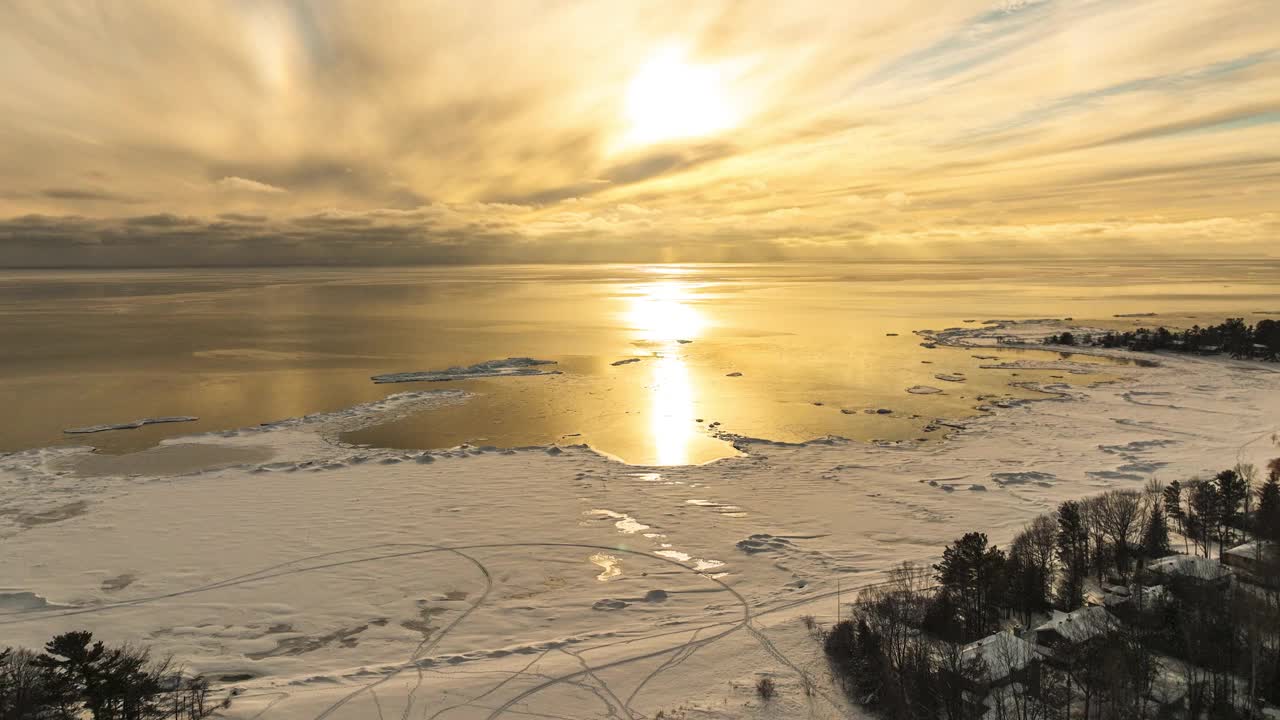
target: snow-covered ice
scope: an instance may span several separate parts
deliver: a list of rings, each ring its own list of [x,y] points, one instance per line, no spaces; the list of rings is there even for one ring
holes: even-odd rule
[[[157,449],[195,447],[248,459],[159,474],[129,466],[130,455],[104,473],[79,464],[88,448],[50,448],[0,455],[0,633],[5,643],[39,647],[52,633],[86,627],[107,640],[145,643],[238,692],[225,714],[228,718],[349,718],[650,717],[679,708],[703,718],[857,717],[827,678],[824,659],[800,618],[835,619],[838,586],[844,599],[903,560],[931,562],[945,545],[967,530],[981,530],[1003,545],[1025,521],[1063,501],[1114,487],[1138,488],[1153,473],[1166,480],[1206,475],[1241,461],[1260,463],[1279,453],[1272,437],[1280,428],[1280,367],[1215,358],[1165,355],[1157,365],[1107,368],[1118,380],[1089,386],[1056,384],[1036,402],[1010,403],[958,425],[944,443],[857,443],[830,437],[799,445],[736,437],[743,455],[700,466],[642,467],[624,465],[582,446],[504,450],[465,447],[426,453],[349,446],[337,441],[342,431],[428,406],[466,401],[466,392],[404,393],[356,408],[242,430],[168,440]],[[1041,321],[974,325],[927,336],[939,355],[1025,345],[1068,324]],[[753,683],[764,673],[776,680],[779,696],[765,704],[756,697]]]
[[[559,374],[558,370],[547,369],[543,366],[556,364],[555,361],[537,359],[526,357],[512,357],[503,359],[486,361],[463,367],[453,367],[443,370],[404,372],[375,375],[371,379],[377,384],[409,382],[439,382],[473,378]]]
[[[193,416],[167,416],[163,417],[145,418],[129,422],[110,424],[104,424],[75,428],[66,429],[62,432],[69,434],[89,434],[117,430],[135,429],[146,425],[187,422],[195,422],[200,418]]]

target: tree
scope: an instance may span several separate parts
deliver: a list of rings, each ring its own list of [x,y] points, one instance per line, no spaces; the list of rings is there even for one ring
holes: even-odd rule
[[[1052,516],[1040,515],[1015,537],[1010,546],[1007,572],[1011,606],[1023,613],[1024,621],[1029,624],[1031,613],[1047,609],[1052,591],[1057,533],[1057,526]]]
[[[994,546],[988,547],[988,539],[984,533],[970,532],[944,549],[941,562],[934,566],[943,592],[951,597],[957,607],[967,640],[975,639],[986,634],[1003,586],[1004,553]]]
[[[1280,360],[1280,322],[1269,318],[1258,321],[1254,329],[1254,342],[1264,347],[1262,355],[1263,359],[1273,361]]]
[[[1082,601],[1084,583],[1088,570],[1088,533],[1081,516],[1080,505],[1074,501],[1067,501],[1060,505],[1058,511],[1058,533],[1057,546],[1058,556],[1063,568],[1062,579],[1059,592],[1059,602],[1066,610],[1078,608]]]
[[[1221,345],[1223,350],[1234,358],[1247,358],[1251,356],[1253,351],[1253,336],[1252,329],[1244,323],[1243,318],[1228,318],[1219,328],[1222,339]]]
[[[1248,497],[1249,493],[1249,487],[1245,477],[1235,470],[1224,470],[1215,477],[1215,486],[1218,502],[1218,511],[1219,539],[1221,543],[1229,544],[1233,542],[1233,528],[1241,524],[1241,506]]]
[[[1099,497],[1097,519],[1103,531],[1111,541],[1115,554],[1115,566],[1123,581],[1127,580],[1132,546],[1137,542],[1142,531],[1141,516],[1141,497],[1137,492],[1124,490],[1111,490]]]
[[[1187,524],[1189,532],[1203,549],[1205,558],[1210,555],[1211,543],[1219,524],[1221,515],[1220,502],[1216,484],[1211,482],[1196,481],[1190,486],[1189,503],[1189,511],[1187,515]]]
[[[56,636],[45,645],[45,653],[35,660],[38,665],[48,670],[52,683],[58,690],[58,695],[63,698],[73,697],[82,699],[84,707],[95,720],[104,713],[102,689],[105,659],[107,652],[103,642],[93,642],[92,632],[84,631],[73,631]],[[63,712],[70,712],[71,708],[62,708]],[[79,717],[77,712],[68,717]]]
[[[166,660],[154,661],[146,649],[127,645],[111,647],[94,641],[91,632],[79,631],[56,636],[46,644],[45,653],[38,655],[22,649],[0,651],[0,720],[198,720],[208,717],[214,709],[208,699],[209,685],[202,677],[185,677]]]
[[[1268,480],[1258,489],[1258,501],[1254,521],[1254,533],[1258,538],[1275,542],[1280,542],[1280,457],[1270,462]]]
[[[6,648],[0,651],[0,720],[69,720],[75,717],[75,698],[60,696],[44,669],[35,663],[35,654],[23,649]]]
[[[1096,578],[1100,584],[1103,580],[1104,574],[1112,564],[1112,553],[1108,551],[1103,508],[1104,496],[1092,496],[1080,502],[1081,518],[1087,534],[1090,540],[1088,561],[1096,571]]]
[[[1184,552],[1187,548],[1188,531],[1185,524],[1186,516],[1182,504],[1182,485],[1175,479],[1165,487],[1163,491],[1164,509],[1167,516],[1175,522],[1179,533],[1184,537]]]
[[[1164,557],[1171,553],[1168,530],[1163,510],[1159,504],[1153,504],[1148,514],[1147,520],[1141,542],[1141,550],[1144,558],[1153,559]]]
[[[1005,573],[1008,582],[1007,595],[1010,607],[1021,614],[1024,625],[1030,625],[1032,613],[1042,610],[1046,607],[1048,598],[1045,589],[1045,579],[1038,565],[1033,558],[1029,543],[1024,532],[1018,535],[1010,545]]]

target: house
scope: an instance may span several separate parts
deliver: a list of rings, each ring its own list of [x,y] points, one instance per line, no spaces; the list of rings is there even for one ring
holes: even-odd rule
[[[1174,554],[1170,556],[1158,559],[1148,564],[1146,569],[1150,572],[1166,578],[1184,577],[1205,582],[1229,582],[1230,572],[1219,560],[1204,557]]]
[[[1033,692],[1039,689],[1041,656],[1039,649],[1032,643],[1020,637],[1010,630],[1004,630],[964,646],[961,650],[961,658],[966,671],[960,680],[964,687],[964,699],[976,717],[988,711],[987,699],[991,692],[998,688],[1009,686],[1016,692]]]
[[[1270,578],[1273,582],[1280,574],[1280,549],[1273,543],[1264,541],[1260,542],[1255,541],[1232,548],[1223,552],[1221,556],[1222,564],[1239,571],[1256,580]]]
[[[982,669],[977,681],[985,689],[1020,681],[1025,685],[1033,685],[1032,677],[1041,658],[1040,652],[1034,644],[1018,636],[1012,630],[1004,630],[964,646],[961,652],[962,661],[967,665],[980,663]]]
[[[1052,650],[1065,645],[1074,645],[1106,633],[1118,627],[1120,622],[1104,607],[1098,606],[1089,606],[1068,613],[1054,612],[1053,617],[1047,622],[1035,628],[1035,644],[1044,648]]]

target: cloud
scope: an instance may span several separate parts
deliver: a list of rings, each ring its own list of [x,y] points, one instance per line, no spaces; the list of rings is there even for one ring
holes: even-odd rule
[[[138,0],[123,8],[20,3],[0,4],[0,214],[0,264],[79,264],[348,262],[779,258],[1070,253],[1272,253],[1275,223],[1269,205],[1280,189],[1280,71],[1274,2],[1255,0],[1133,0],[1126,2],[912,0],[890,3],[743,0],[528,3],[485,14],[446,0],[399,4],[357,2],[204,4]],[[629,146],[628,83],[651,58],[673,46],[717,72],[734,121],[710,135]],[[658,97],[650,111],[678,123],[693,103]]]
[[[288,192],[284,188],[236,176],[226,176],[217,181],[217,185],[224,190],[246,192],[274,194]]]
[[[666,221],[661,210],[620,204],[594,213],[565,209],[552,213],[511,205],[432,205],[409,210],[334,211],[262,222],[156,215],[107,220],[75,216],[30,215],[0,221],[0,265],[11,267],[111,267],[127,256],[135,266],[239,266],[249,257],[257,265],[389,265],[453,263],[600,262],[833,261],[855,255],[860,259],[944,256],[971,259],[1009,259],[1019,257],[1059,257],[1084,254],[1094,257],[1150,257],[1170,253],[1169,237],[1188,243],[1213,243],[1216,256],[1256,257],[1258,242],[1273,235],[1277,223],[1273,214],[1246,221],[1226,217],[1187,221],[1165,218],[1111,218],[1104,221],[1048,223],[1031,226],[994,222],[902,229],[847,217],[814,230],[810,212],[802,208],[780,208],[763,213],[685,220],[682,235],[663,235]]]
[[[41,195],[47,198],[59,200],[98,202],[128,204],[135,204],[141,201],[128,196],[101,190],[81,188],[48,188],[40,191]]]

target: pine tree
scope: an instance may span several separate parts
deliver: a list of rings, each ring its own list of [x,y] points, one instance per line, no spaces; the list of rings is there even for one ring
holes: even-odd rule
[[[1084,583],[1088,570],[1088,533],[1083,521],[1079,504],[1073,501],[1068,501],[1059,506],[1058,515],[1058,555],[1063,568],[1062,582],[1059,593],[1059,602],[1067,610],[1078,608],[1082,601]]]
[[[1141,549],[1144,556],[1148,559],[1155,559],[1169,555],[1171,551],[1169,540],[1169,535],[1164,513],[1159,504],[1153,504],[1151,509],[1141,542]]]
[[[944,549],[941,562],[934,566],[943,592],[957,605],[965,630],[966,640],[973,640],[987,633],[989,619],[1001,597],[1005,584],[1003,573],[1006,564],[1004,553],[994,546],[988,547],[988,539],[984,533],[970,532]]]
[[[1164,506],[1165,514],[1176,523],[1179,532],[1184,538],[1184,553],[1187,549],[1187,543],[1188,531],[1186,525],[1186,516],[1182,504],[1182,485],[1175,479],[1165,487],[1163,491]]]
[[[1280,542],[1280,462],[1273,461],[1271,465],[1272,470],[1267,480],[1258,491],[1258,505],[1254,520],[1254,533],[1258,538],[1271,541]]]
[[[1249,494],[1247,481],[1236,470],[1224,470],[1215,477],[1215,487],[1218,503],[1218,522],[1220,543],[1229,544],[1233,542],[1233,528],[1241,522],[1241,506]]]

